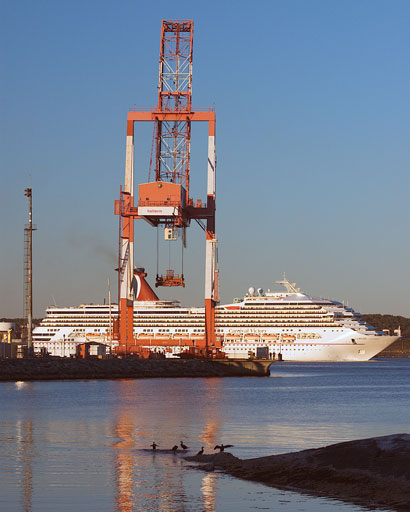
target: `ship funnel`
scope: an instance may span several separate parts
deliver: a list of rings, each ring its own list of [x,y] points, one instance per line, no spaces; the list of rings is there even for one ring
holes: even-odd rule
[[[135,269],[134,272],[135,279],[137,283],[137,290],[135,295],[137,301],[155,301],[159,300],[158,296],[155,293],[150,286],[145,280],[145,278],[147,275],[144,268],[140,267]]]

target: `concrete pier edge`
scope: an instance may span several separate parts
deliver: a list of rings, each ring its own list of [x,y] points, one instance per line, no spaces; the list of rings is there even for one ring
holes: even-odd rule
[[[0,381],[53,380],[80,379],[160,378],[205,377],[230,377],[253,376],[258,377],[269,376],[269,367],[272,361],[258,360],[250,361],[242,360],[170,359],[115,359],[81,359],[59,358],[29,358],[25,359],[0,359]]]

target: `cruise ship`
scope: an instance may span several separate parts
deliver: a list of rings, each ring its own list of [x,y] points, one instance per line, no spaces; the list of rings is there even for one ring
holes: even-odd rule
[[[274,283],[283,287],[283,291],[275,291],[250,288],[244,297],[235,299],[229,304],[217,306],[215,315],[216,336],[221,343],[223,352],[230,358],[245,358],[263,353],[268,357],[290,361],[368,361],[399,338],[399,332],[394,336],[379,332],[361,320],[359,313],[337,301],[312,297],[302,292],[285,278]],[[144,300],[144,289],[150,289],[149,297],[157,297],[144,279],[145,274],[140,272],[137,299],[134,303],[134,335],[139,344],[157,352],[164,352],[167,357],[174,357],[205,337],[205,314],[203,307],[182,307],[179,301]],[[51,355],[68,356],[75,354],[77,345],[89,341],[104,343],[110,352],[118,343],[112,339],[112,326],[118,312],[118,304],[84,304],[77,307],[47,307],[45,319],[33,330],[33,346],[36,353],[47,352]]]

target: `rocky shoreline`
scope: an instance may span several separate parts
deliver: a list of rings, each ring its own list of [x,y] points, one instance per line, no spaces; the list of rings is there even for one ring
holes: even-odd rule
[[[6,359],[0,360],[0,381],[53,380],[78,379],[112,379],[135,378],[222,377],[251,376],[262,376],[260,372],[255,369],[223,364],[212,360],[190,359],[92,359],[28,358],[26,359]]]
[[[339,499],[372,508],[383,508],[401,512],[410,511],[410,434],[395,434],[393,435],[339,443],[322,448],[245,460],[238,459],[229,453],[186,457],[186,460],[201,463],[198,468],[208,471],[219,469],[238,478],[257,481],[272,486],[319,496]]]

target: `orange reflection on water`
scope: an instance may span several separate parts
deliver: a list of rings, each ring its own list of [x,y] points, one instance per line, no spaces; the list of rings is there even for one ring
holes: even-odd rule
[[[201,491],[203,496],[204,506],[204,512],[215,512],[215,506],[217,486],[217,480],[218,476],[214,473],[207,473],[203,478],[202,482]]]
[[[114,428],[114,433],[120,440],[114,444],[115,452],[115,475],[117,496],[116,496],[117,510],[121,512],[132,512],[134,500],[133,487],[133,474],[134,462],[131,450],[134,448],[135,444],[133,436],[134,425],[130,419],[126,409],[121,409],[117,422]],[[119,386],[119,390],[125,393],[128,391],[130,381],[125,380],[118,382]],[[119,404],[121,404],[121,395],[119,395]]]
[[[219,401],[220,389],[222,384],[220,378],[210,378],[205,380],[204,385],[205,404],[203,409],[203,413],[205,420],[204,428],[199,438],[211,448],[218,440],[220,428]]]
[[[204,429],[200,436],[200,440],[210,446],[214,445],[216,442],[217,437],[218,439],[219,427],[219,423],[215,421],[209,420],[207,420],[206,425],[205,423]]]
[[[172,400],[155,400],[156,394],[162,391],[162,385],[151,391],[153,399],[148,402],[141,398],[147,391],[146,383],[133,380],[119,380],[115,382],[115,393],[118,398],[116,406],[117,412],[113,434],[119,439],[114,446],[116,494],[117,512],[131,512],[135,509],[136,503],[145,504],[146,510],[169,511],[178,503],[182,510],[190,501],[190,492],[184,488],[186,474],[181,467],[186,464],[179,456],[168,452],[173,444],[179,444],[178,439],[188,438],[186,443],[195,451],[199,441],[206,446],[205,450],[209,452],[220,440],[220,397],[222,382],[217,378],[204,379],[200,397],[201,403],[200,411],[203,427],[196,435],[196,443],[189,428],[185,433],[183,425],[190,426],[193,422],[194,409],[185,406],[186,395],[190,393],[190,386],[186,382],[182,387],[180,381],[167,381],[166,394],[172,396]],[[208,474],[202,479],[201,492],[201,509],[207,512],[215,512],[217,475]],[[146,453],[153,441],[158,442],[160,446],[157,452]],[[156,434],[151,430],[153,425],[162,425],[162,428],[154,427]]]
[[[117,500],[118,510],[122,512],[131,512],[133,507],[133,481],[132,477],[133,469],[133,458],[130,452],[131,449],[134,445],[134,441],[132,435],[133,426],[123,419],[124,420],[118,422],[114,431],[116,436],[120,438],[120,441],[116,443],[115,448],[116,449],[115,476],[117,484]]]

